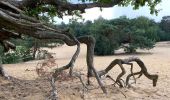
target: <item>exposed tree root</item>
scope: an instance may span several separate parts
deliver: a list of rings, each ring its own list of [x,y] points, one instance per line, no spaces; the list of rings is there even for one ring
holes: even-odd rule
[[[82,75],[81,73],[73,72],[73,76],[77,77],[77,79],[78,77],[81,83],[82,83],[83,87],[84,90],[82,91],[87,90],[89,90],[86,84],[83,82]]]
[[[48,98],[51,100],[58,100],[58,94],[57,89],[55,85],[55,79],[56,78],[52,77],[50,79],[49,77],[50,84],[52,88],[50,97]]]
[[[123,85],[120,80],[121,80],[121,77],[125,74],[125,70],[122,65],[125,64],[131,65],[131,74],[128,75],[126,79],[126,86],[129,85],[129,80],[132,75],[136,82],[136,80],[134,76],[137,75],[139,75],[140,78],[143,73],[148,79],[149,79],[153,81],[153,86],[157,86],[156,85],[158,79],[158,75],[153,75],[149,74],[145,65],[144,64],[139,58],[135,57],[131,57],[127,59],[117,59],[111,62],[111,64],[104,70],[97,72],[99,73],[99,77],[100,76],[107,74],[117,63],[119,65],[122,71],[118,76],[116,80],[117,83],[118,81],[119,86],[122,87]],[[129,62],[136,62],[139,66],[141,69],[141,71],[139,72],[133,73],[133,64]]]
[[[10,75],[9,77],[8,75],[5,71],[1,63],[0,66],[0,76],[4,77],[6,79],[10,79]]]
[[[110,75],[106,75],[106,78],[108,78],[114,82],[114,84],[111,84],[115,86],[116,83],[119,87],[121,85],[117,82],[115,82],[117,81],[113,79]]]
[[[141,74],[142,75],[143,74],[141,70],[140,72],[137,72],[129,74],[126,79],[126,86],[129,86],[130,85],[129,82],[130,77],[133,76],[134,78],[134,75],[138,75]]]

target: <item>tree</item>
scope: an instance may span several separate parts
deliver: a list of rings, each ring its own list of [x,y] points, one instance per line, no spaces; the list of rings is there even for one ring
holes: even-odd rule
[[[127,6],[125,5],[132,4],[136,10],[138,7],[143,6],[146,4],[150,7],[151,11],[151,13],[157,13],[157,11],[154,7],[162,0],[107,0],[80,0],[84,3],[79,3],[73,4],[66,0],[1,0],[0,3],[0,39],[1,43],[4,47],[7,50],[11,49],[9,48],[15,49],[15,45],[12,43],[8,41],[8,39],[13,38],[21,38],[21,34],[27,35],[33,37],[40,39],[59,39],[63,41],[69,46],[77,45],[77,50],[73,56],[69,64],[60,68],[56,69],[55,73],[56,72],[70,68],[71,69],[70,73],[72,73],[72,68],[80,50],[80,43],[85,43],[87,46],[87,59],[88,73],[88,77],[92,76],[93,72],[97,80],[103,91],[103,92],[107,93],[101,81],[100,80],[99,76],[94,67],[93,63],[93,59],[95,42],[94,38],[87,36],[76,38],[72,35],[70,34],[68,30],[65,30],[54,27],[50,25],[44,21],[40,21],[48,18],[52,18],[56,15],[60,17],[64,15],[74,15],[76,14],[85,12],[85,9],[96,7],[112,7],[116,5]]]
[[[109,20],[106,20],[101,17],[98,18],[98,19],[94,21],[94,22],[91,26],[89,30],[89,32],[96,40],[96,44],[94,50],[95,54],[98,55],[109,55],[114,54],[114,50],[118,49],[119,45],[119,41],[118,43],[119,37],[119,33],[118,35],[115,31],[115,26],[114,26],[110,24],[109,25]]]
[[[156,23],[152,20],[148,19],[147,17],[141,16],[139,17],[131,20],[131,21],[129,25],[125,30],[128,34],[129,38],[130,36],[129,46],[127,46],[125,47],[125,51],[131,53],[135,52],[137,48],[144,49],[149,49],[153,48],[156,42],[157,41],[159,40],[158,36],[159,28],[157,24],[158,23]]]
[[[170,25],[170,16],[166,16],[162,17],[162,19],[160,25],[162,29],[166,32],[170,32],[170,27],[169,29]]]
[[[159,36],[161,41],[169,41],[170,39],[170,27],[169,29],[170,25],[170,16],[166,16],[162,17],[162,19],[160,25],[160,32]]]
[[[94,50],[96,55],[110,55],[115,53],[113,52],[117,49],[122,48],[128,53],[133,53],[137,51],[135,50],[139,48],[142,49],[149,49],[153,48],[156,42],[157,41],[159,40],[158,36],[159,28],[158,24],[154,21],[149,19],[150,18],[144,17],[142,16],[137,18],[131,19],[129,19],[125,16],[121,16],[121,17],[114,19],[110,20],[106,20],[100,17],[99,19],[95,20],[93,24],[91,25],[89,33],[93,35],[95,38],[97,42]]]

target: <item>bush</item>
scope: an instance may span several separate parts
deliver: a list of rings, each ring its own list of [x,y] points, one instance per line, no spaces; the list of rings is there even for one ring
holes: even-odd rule
[[[109,24],[108,24],[107,20],[102,19],[98,19],[91,27],[90,30],[90,34],[94,36],[96,40],[96,43],[94,51],[96,55],[111,55],[115,53],[113,52],[117,49],[118,49],[119,46],[118,41],[119,37],[117,33],[116,35],[114,31],[114,26],[113,26]]]
[[[96,45],[94,50],[96,55],[110,55],[114,52],[111,51],[114,51],[111,45],[109,40],[105,37],[101,37],[103,36],[99,37],[96,41]],[[106,44],[107,44],[107,45],[106,46]]]
[[[2,63],[5,64],[17,63],[25,61],[32,60],[33,59],[31,53],[30,55],[29,49],[25,48],[27,47],[21,46],[17,46],[15,51],[10,51],[6,53],[2,53],[1,55],[2,59]]]

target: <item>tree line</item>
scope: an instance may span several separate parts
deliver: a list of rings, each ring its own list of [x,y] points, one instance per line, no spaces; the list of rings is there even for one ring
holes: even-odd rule
[[[169,41],[170,39],[170,27],[169,29],[170,23],[170,17],[168,16],[164,16],[161,21],[162,22],[156,22],[153,20],[146,17],[142,16],[136,18],[130,19],[125,16],[121,16],[121,17],[115,19],[107,20],[101,17],[100,17],[96,20],[93,21],[95,22],[90,21],[82,22],[72,21],[68,24],[62,23],[59,25],[61,28],[68,27],[70,30],[72,34],[76,35],[76,37],[87,35],[91,35],[96,38],[95,54],[98,55],[109,55],[114,54],[115,50],[122,48],[123,48],[126,53],[135,53],[138,48],[143,49],[148,49],[148,50],[154,47],[155,43],[159,41]]]

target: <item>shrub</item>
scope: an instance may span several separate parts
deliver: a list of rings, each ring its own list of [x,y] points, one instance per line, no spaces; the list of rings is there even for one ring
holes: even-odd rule
[[[6,53],[2,53],[1,55],[2,59],[2,63],[5,64],[17,63],[30,60],[32,59],[32,55],[30,54],[29,49],[25,48],[27,47],[21,46],[17,46],[15,51],[10,51]]]

